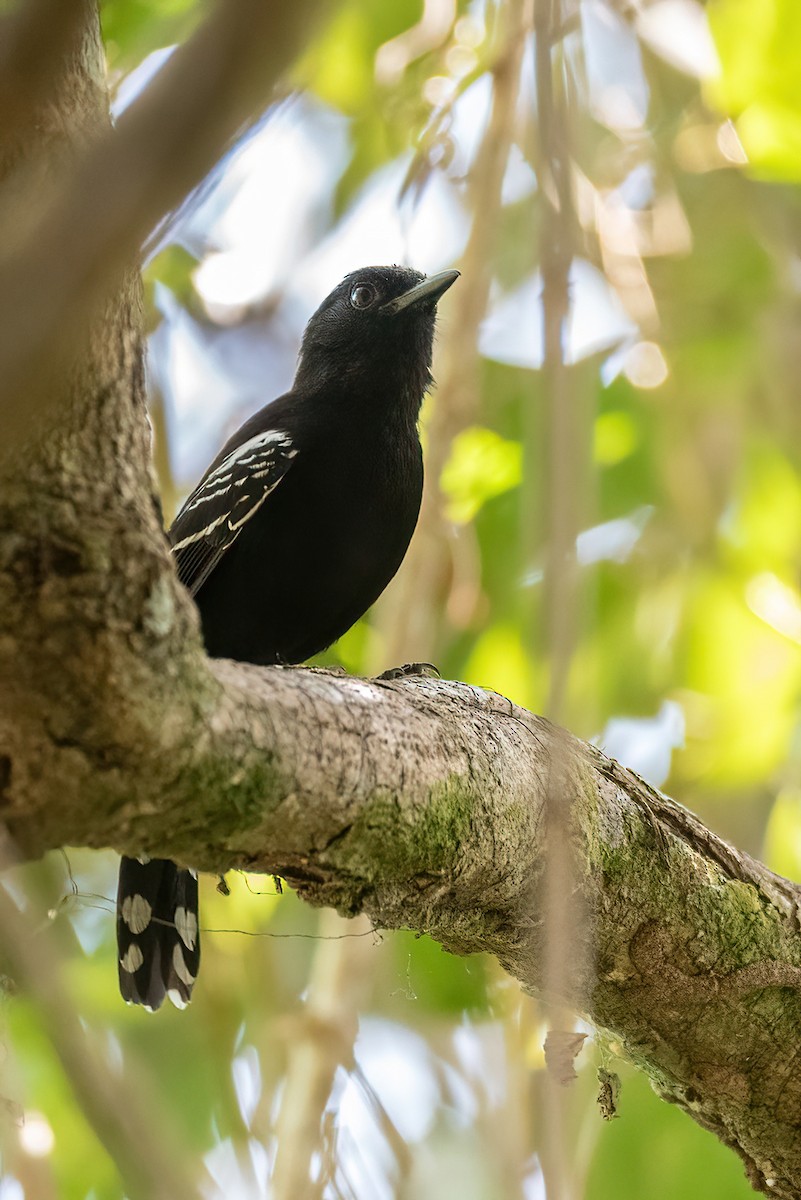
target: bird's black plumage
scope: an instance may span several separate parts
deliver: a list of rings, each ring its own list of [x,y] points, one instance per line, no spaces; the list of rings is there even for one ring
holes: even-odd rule
[[[247,421],[227,442],[177,516],[169,534],[180,579],[196,598],[208,654],[261,664],[301,662],[334,642],[372,605],[398,569],[415,528],[422,494],[423,466],[416,421],[429,378],[437,301],[459,274],[453,270],[429,278],[403,267],[366,267],[347,276],[322,303],[307,325],[293,388]],[[126,999],[157,1008],[167,992],[180,1004],[188,1001],[199,960],[199,943],[189,947],[162,916],[155,924],[155,940],[139,964],[142,934],[135,935],[124,914],[146,912],[132,897],[139,895],[152,912],[180,909],[180,925],[186,930],[187,873],[165,859],[143,866],[133,859],[122,859],[118,905],[121,992]]]

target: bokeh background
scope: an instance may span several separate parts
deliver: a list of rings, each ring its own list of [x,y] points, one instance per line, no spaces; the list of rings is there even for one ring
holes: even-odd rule
[[[442,302],[435,365],[438,387],[423,412],[429,481],[422,523],[406,564],[375,610],[319,661],[371,673],[406,660],[432,659],[444,675],[490,687],[563,723],[669,792],[723,834],[793,878],[801,877],[801,192],[801,9],[795,0],[578,0],[564,5],[547,114],[537,73],[532,7],[517,0],[342,0],[276,100],[144,250],[154,451],[168,518],[236,425],[291,384],[300,336],[310,313],[344,274],[362,264],[400,262],[430,271],[458,265],[464,277]],[[190,1010],[151,1015],[125,1008],[116,993],[113,908],[116,856],[73,850],[11,873],[9,888],[36,897],[63,949],[65,981],[86,1026],[97,1032],[121,1097],[135,1093],[153,1112],[152,1130],[211,1197],[297,1199],[286,1180],[304,1161],[324,1200],[550,1198],[540,1098],[547,1013],[489,960],[451,958],[426,938],[383,933],[310,910],[266,878],[231,874],[227,898],[203,880],[204,969]],[[589,1200],[750,1196],[737,1159],[655,1094],[620,1058],[614,1040],[576,1023],[588,1036],[569,1099],[568,1195]],[[79,1110],[30,1004],[19,996],[2,1002],[2,1200],[116,1200],[124,1194],[117,1170]],[[132,101],[204,13],[197,0],[106,0],[103,19],[115,111]],[[546,362],[542,292],[562,233],[568,241],[570,292],[559,365]],[[557,209],[542,119],[557,117],[570,197]],[[622,1076],[618,1119],[604,1123],[596,1103],[599,1066]]]

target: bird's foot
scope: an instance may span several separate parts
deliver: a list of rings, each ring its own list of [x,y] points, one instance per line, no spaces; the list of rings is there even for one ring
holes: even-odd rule
[[[391,681],[412,676],[419,676],[431,678],[441,678],[441,673],[435,665],[425,662],[415,662],[388,669],[377,676],[378,679]]]

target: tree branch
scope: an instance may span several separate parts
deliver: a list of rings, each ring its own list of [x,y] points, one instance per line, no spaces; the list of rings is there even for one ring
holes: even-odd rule
[[[84,154],[71,162],[50,185],[57,199],[23,237],[7,239],[12,251],[0,257],[0,402],[5,440],[29,428],[32,396],[42,408],[58,393],[52,384],[93,316],[137,256],[140,246],[155,224],[200,181],[244,122],[268,101],[278,77],[293,63],[326,0],[299,0],[291,5],[274,5],[255,0],[223,0],[187,43],[179,48],[144,92],[130,105],[113,129],[107,128]],[[95,82],[102,81],[102,68],[95,67]]]
[[[86,11],[89,0],[28,0],[0,18],[0,176],[6,176],[19,159],[24,156],[39,123],[39,137],[43,109],[52,111],[52,96],[60,92],[70,59],[79,54],[86,22]]]
[[[586,953],[575,954],[562,997],[616,1036],[667,1097],[741,1153],[753,1180],[780,1196],[796,1196],[801,1182],[801,1148],[792,1130],[801,1118],[801,1092],[792,1063],[801,1050],[801,943],[798,939],[800,890],[715,836],[693,816],[591,747],[489,691],[443,681],[367,681],[310,670],[253,667],[218,660],[210,665],[217,685],[214,703],[199,711],[176,695],[170,731],[109,771],[75,743],[37,756],[37,778],[12,777],[13,809],[5,809],[11,833],[30,854],[65,842],[168,854],[212,872],[238,867],[281,874],[311,903],[333,905],[346,915],[365,911],[377,926],[425,931],[457,954],[488,950],[531,991],[542,986],[543,809],[553,755],[561,757],[586,928]]]

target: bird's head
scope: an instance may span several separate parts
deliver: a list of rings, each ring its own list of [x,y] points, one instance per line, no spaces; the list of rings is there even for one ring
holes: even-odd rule
[[[330,381],[340,381],[351,387],[360,379],[372,387],[384,385],[387,390],[407,393],[411,402],[419,406],[429,379],[437,301],[459,276],[459,271],[449,270],[427,277],[411,268],[396,266],[373,267],[353,271],[329,294],[309,321],[303,337],[297,381],[306,385],[324,386]]]

